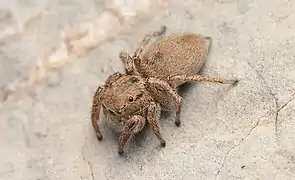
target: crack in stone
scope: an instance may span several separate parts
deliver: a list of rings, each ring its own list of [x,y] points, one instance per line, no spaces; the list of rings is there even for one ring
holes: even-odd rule
[[[225,162],[226,162],[229,155],[233,150],[241,145],[244,141],[246,139],[250,136],[254,129],[257,128],[260,122],[261,118],[265,117],[268,113],[268,111],[266,114],[258,118],[258,120],[256,121],[254,126],[252,127],[251,128],[247,134],[235,145],[230,149],[227,152],[224,158],[221,166],[218,170],[216,175],[215,178],[217,178],[217,177],[220,173],[223,168],[224,168],[225,164]]]
[[[274,101],[275,109],[275,115],[274,113],[275,119],[275,137],[277,144],[278,142],[278,118],[280,109],[278,105],[278,100],[276,96],[272,91],[270,87],[268,85],[266,81],[262,75],[254,68],[254,66],[247,61],[246,61],[247,63],[251,68],[260,78],[266,87],[269,92],[269,93],[272,97]]]
[[[278,112],[279,112],[287,106],[295,97],[295,93],[294,92],[291,96],[291,98],[286,102],[279,108],[278,107]]]
[[[94,176],[93,169],[92,165],[90,161],[86,159],[85,154],[85,144],[84,144],[82,149],[82,153],[81,153],[83,161],[87,163],[88,164],[88,168],[90,172],[91,176],[91,179],[94,180],[95,179]]]

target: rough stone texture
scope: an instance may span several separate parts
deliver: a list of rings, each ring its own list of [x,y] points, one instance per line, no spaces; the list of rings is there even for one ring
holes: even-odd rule
[[[73,58],[75,62],[47,74],[41,82],[26,91],[16,100],[7,100],[0,110],[1,149],[0,179],[46,179],[166,179],[295,179],[295,173],[295,127],[294,110],[295,84],[294,35],[295,23],[294,1],[268,0],[254,1],[250,0],[236,1],[227,1],[215,0],[201,1],[189,0],[185,2],[171,0],[165,9],[151,11],[148,17],[131,26],[125,24],[121,26],[119,35]],[[161,122],[162,131],[167,143],[166,148],[160,148],[158,140],[149,129],[130,143],[126,148],[126,154],[122,157],[117,155],[117,137],[106,127],[102,124],[103,142],[97,141],[90,123],[90,111],[92,96],[97,86],[103,84],[106,78],[114,72],[123,70],[118,57],[119,50],[133,52],[141,38],[147,33],[157,29],[163,24],[168,27],[168,33],[176,33],[193,32],[211,36],[213,43],[210,55],[202,73],[227,78],[237,77],[241,80],[235,88],[227,85],[208,84],[202,83],[190,86],[184,93],[184,104],[181,118],[183,123],[180,128],[175,127],[172,115],[165,117]],[[13,75],[22,66],[29,66],[27,59],[35,55],[29,49],[12,51],[23,46],[31,46],[28,33],[34,34],[28,29],[25,33],[18,36],[18,42],[8,37],[0,50],[6,52],[1,55],[1,78],[1,83],[9,82],[10,76],[4,78],[2,74],[11,72]],[[38,52],[51,44],[50,39],[55,38],[53,30],[46,29],[50,33],[36,48]],[[76,14],[77,9],[71,6],[66,9]],[[53,25],[57,26],[59,18],[51,20]],[[61,6],[52,5],[53,11]],[[15,60],[15,67],[10,65]],[[63,1],[67,5],[71,1]],[[16,73],[16,76],[24,77]]]
[[[98,0],[86,0],[82,1],[76,0],[46,0],[42,1],[28,0],[19,1],[13,0],[0,2],[0,59],[4,55],[3,68],[9,64],[11,70],[4,76],[0,76],[0,89],[3,89],[6,99],[12,94],[16,94],[34,85],[45,78],[52,69],[60,68],[76,59],[80,56],[84,56],[91,50],[108,38],[114,37],[121,29],[125,24],[132,24],[136,22],[136,17],[146,14],[151,8],[156,9],[163,6],[162,0],[127,1],[123,0],[114,0],[110,1]]]

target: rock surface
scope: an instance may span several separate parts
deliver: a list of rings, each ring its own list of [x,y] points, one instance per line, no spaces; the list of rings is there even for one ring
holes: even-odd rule
[[[294,116],[295,100],[295,70],[294,42],[295,1],[265,0],[258,1],[248,0],[241,1],[221,0],[196,1],[189,0],[184,3],[176,0],[164,1],[141,1],[141,6],[134,1],[125,1],[115,0],[107,3],[93,0],[81,1],[20,1],[0,1],[0,41],[0,101],[2,105],[0,112],[0,153],[1,157],[0,172],[0,180],[31,180],[83,179],[87,180],[104,179],[263,179],[295,179],[295,121]],[[159,29],[162,24],[168,27],[168,34],[191,32],[203,34],[213,38],[212,48],[202,74],[230,78],[236,77],[241,81],[235,86],[200,83],[189,87],[184,93],[184,101],[181,127],[174,127],[173,115],[162,118],[161,125],[167,146],[162,149],[150,129],[129,143],[123,157],[117,155],[117,138],[106,126],[102,125],[103,141],[98,143],[90,123],[90,109],[93,94],[98,85],[102,85],[107,77],[116,71],[124,71],[117,54],[122,50],[133,52],[141,39],[147,33]],[[8,98],[12,94],[19,94],[14,98]]]

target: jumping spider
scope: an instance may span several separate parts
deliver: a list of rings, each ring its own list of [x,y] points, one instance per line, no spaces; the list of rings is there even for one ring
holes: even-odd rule
[[[160,31],[146,35],[141,42],[139,47],[132,56],[125,52],[120,52],[119,56],[123,63],[125,70],[124,74],[117,72],[110,76],[106,81],[104,87],[99,86],[94,95],[93,100],[91,117],[93,127],[96,133],[98,140],[102,140],[102,135],[99,129],[99,121],[100,107],[102,106],[107,122],[112,128],[121,134],[119,140],[118,152],[121,156],[124,151],[124,147],[127,141],[134,135],[142,130],[148,122],[151,126],[162,147],[166,147],[166,142],[161,134],[159,126],[159,122],[160,113],[162,108],[170,109],[176,109],[176,117],[175,122],[176,126],[180,126],[180,115],[182,102],[182,98],[177,91],[177,87],[185,83],[196,82],[207,82],[229,84],[234,84],[238,82],[237,80],[225,80],[209,76],[207,77],[197,74],[203,66],[209,51],[212,39],[198,34],[178,34],[169,36],[164,40],[155,42],[151,47],[147,49],[148,43],[152,37],[160,36],[167,30],[164,25]]]

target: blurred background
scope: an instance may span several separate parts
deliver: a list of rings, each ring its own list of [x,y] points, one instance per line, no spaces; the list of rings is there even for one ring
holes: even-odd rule
[[[184,1],[174,0],[79,0],[0,0],[0,180],[36,180],[79,179],[83,180],[124,179],[287,179],[295,179],[295,118],[294,110],[295,85],[294,36],[295,22],[295,1],[289,0],[208,0],[204,1],[188,0]],[[107,77],[117,71],[124,71],[118,55],[120,51],[134,52],[140,41],[146,34],[160,29],[162,25],[168,26],[166,35],[178,33],[196,33],[213,37],[213,43],[202,74],[220,77],[227,79],[236,78],[240,79],[239,85],[233,86],[204,83],[193,84],[184,94],[184,103],[181,117],[182,125],[178,128],[174,126],[173,115],[162,118],[161,127],[167,144],[166,148],[160,148],[158,140],[149,129],[140,136],[133,139],[126,147],[124,157],[117,155],[117,137],[102,123],[103,141],[98,143],[90,122],[90,110],[93,94],[98,86],[103,84]]]

